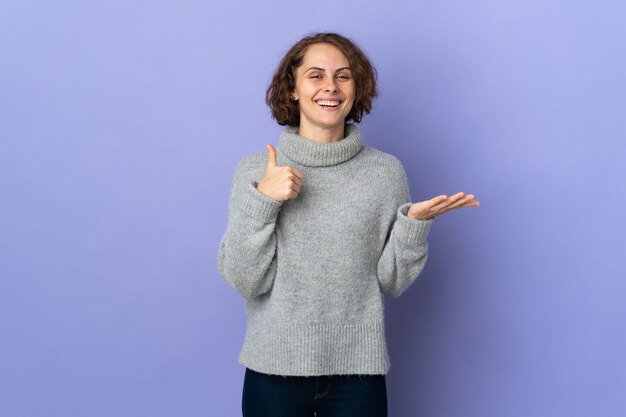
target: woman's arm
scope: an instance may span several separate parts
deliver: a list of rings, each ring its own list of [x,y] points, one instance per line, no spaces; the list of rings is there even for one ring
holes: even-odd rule
[[[389,234],[378,263],[377,272],[382,293],[392,297],[396,297],[403,293],[415,280],[419,275],[424,267],[428,256],[428,247],[427,238],[433,219],[424,221],[409,218],[406,214],[411,202],[400,205],[397,212],[397,217]]]
[[[408,210],[411,206],[411,202],[407,178],[404,169],[398,160],[399,169],[395,172],[397,176],[395,180],[398,185],[394,199],[397,208],[395,221],[390,228],[383,250],[377,265],[377,274],[382,293],[392,297],[396,297],[403,293],[415,280],[422,270],[427,260],[428,250],[427,237],[434,219],[424,220],[418,220],[407,216]]]
[[[283,202],[273,199],[263,194],[256,188],[255,171],[249,162],[245,159],[238,164],[235,171],[229,203],[228,220],[227,228],[219,244],[217,263],[219,274],[242,296],[247,299],[253,298],[269,291],[272,287],[276,273],[276,235],[275,230],[276,220]]]
[[[399,167],[395,181],[399,184],[395,202],[399,205],[396,215],[396,219],[389,233],[381,256],[378,262],[378,276],[382,293],[396,297],[406,290],[415,280],[422,270],[427,259],[428,251],[427,236],[435,217],[453,210],[470,207],[478,207],[480,203],[473,194],[457,193],[451,196],[441,195],[428,200],[415,203],[411,202],[407,176],[402,164],[397,160]]]

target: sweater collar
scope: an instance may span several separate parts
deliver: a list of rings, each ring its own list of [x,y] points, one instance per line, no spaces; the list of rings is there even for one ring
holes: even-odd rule
[[[279,141],[279,149],[290,159],[304,166],[329,166],[338,164],[348,160],[358,153],[361,148],[361,135],[358,128],[355,124],[349,123],[345,125],[345,138],[333,143],[320,143],[312,141],[301,136],[297,132],[299,127],[293,126],[289,126],[285,128],[281,134]]]

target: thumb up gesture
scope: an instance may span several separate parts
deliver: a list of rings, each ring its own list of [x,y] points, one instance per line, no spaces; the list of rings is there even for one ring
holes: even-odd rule
[[[286,166],[278,166],[276,158],[276,152],[274,148],[271,144],[267,144],[268,154],[268,161],[264,177],[260,183],[255,187],[263,194],[277,201],[282,201],[296,198],[302,187],[302,182],[304,175],[301,171],[295,168]]]

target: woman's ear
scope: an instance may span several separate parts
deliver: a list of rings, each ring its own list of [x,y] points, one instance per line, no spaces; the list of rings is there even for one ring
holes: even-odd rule
[[[294,101],[298,101],[298,98],[296,93],[294,92],[292,92],[291,95],[291,100]]]

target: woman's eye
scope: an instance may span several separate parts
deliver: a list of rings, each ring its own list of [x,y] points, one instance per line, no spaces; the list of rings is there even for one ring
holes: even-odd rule
[[[351,78],[347,75],[343,74],[342,75],[338,75],[337,78],[344,80],[347,80]]]
[[[310,78],[314,78],[318,79],[321,78],[321,75],[317,74],[314,74],[310,76]]]

